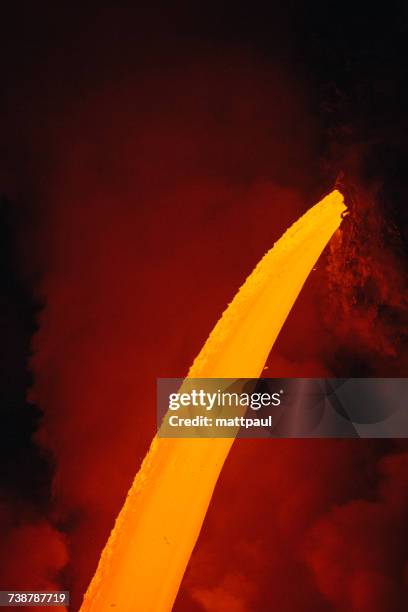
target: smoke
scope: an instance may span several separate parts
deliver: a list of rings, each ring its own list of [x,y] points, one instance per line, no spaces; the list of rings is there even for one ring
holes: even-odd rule
[[[367,151],[360,160],[359,175],[363,177],[355,187],[351,178],[350,202],[352,213],[345,221],[342,229],[331,243],[328,270],[330,287],[326,301],[326,319],[336,319],[337,323],[334,332],[338,352],[336,365],[332,359],[333,367],[342,367],[339,362],[347,351],[354,354],[350,369],[368,376],[405,376],[408,366],[406,350],[406,333],[408,318],[408,301],[406,295],[407,270],[403,250],[403,225],[397,225],[387,212],[384,203],[384,191],[389,203],[391,188],[383,189],[387,182],[387,172],[370,181],[364,178],[363,163],[367,157]],[[343,366],[343,372],[348,370]]]
[[[43,305],[32,345],[34,384],[29,398],[42,409],[43,417],[34,440],[55,458],[49,525],[36,519],[7,532],[7,571],[13,572],[23,547],[35,550],[24,566],[26,584],[54,584],[61,569],[60,586],[71,587],[75,609],[95,569],[101,550],[155,430],[155,377],[184,375],[223,309],[252,267],[287,227],[318,199],[327,178],[319,168],[319,126],[312,117],[303,82],[280,63],[269,62],[249,49],[177,43],[177,54],[166,48],[168,37],[158,43],[164,26],[160,19],[153,44],[143,39],[141,57],[131,62],[126,54],[131,36],[123,45],[108,27],[110,44],[103,47],[104,71],[95,59],[100,46],[87,42],[85,58],[78,49],[69,68],[59,57],[47,67],[48,106],[45,112],[36,98],[29,133],[35,223],[24,234],[23,256]],[[278,610],[384,612],[406,593],[406,563],[401,536],[406,508],[403,446],[363,441],[239,441],[235,444],[223,472],[175,607],[176,611],[247,611]],[[329,286],[327,272],[341,266],[341,245],[318,264],[289,319],[267,364],[269,376],[306,376],[343,375],[353,358],[356,327],[345,330],[350,312],[338,322],[336,298],[341,272]],[[375,350],[367,330],[357,334],[360,352],[376,373],[384,366],[381,347],[389,345],[392,325],[378,330]],[[394,294],[394,278],[381,273],[382,296]],[[342,304],[350,304],[356,293],[354,281],[342,295]],[[359,320],[363,321],[370,307],[362,302]],[[370,303],[380,304],[376,292]]]
[[[196,608],[188,601],[198,602],[204,610],[217,611],[217,594],[236,599],[245,610],[329,610],[357,612],[399,610],[407,595],[406,564],[407,560],[405,543],[407,502],[406,453],[396,452],[385,456],[385,450],[378,442],[360,441],[259,441],[255,442],[238,440],[226,464],[195,553],[186,575],[176,609],[182,611]],[[229,581],[230,576],[241,576],[242,580]]]
[[[9,590],[17,590],[23,588],[29,590],[60,590],[60,573],[66,564],[68,559],[65,537],[59,532],[47,521],[39,517],[35,520],[31,517],[17,524],[11,517],[7,518],[3,515],[9,511],[6,507],[2,513],[2,526],[3,532],[0,559],[2,569],[1,574],[2,585],[6,585]]]
[[[374,499],[356,499],[333,508],[320,518],[306,534],[304,553],[306,562],[312,571],[320,591],[337,610],[354,610],[358,612],[390,610],[401,610],[401,602],[406,601],[408,592],[406,547],[401,546],[401,540],[406,539],[406,514],[408,507],[407,486],[407,471],[408,453],[402,453],[384,458],[377,464],[381,477]]]

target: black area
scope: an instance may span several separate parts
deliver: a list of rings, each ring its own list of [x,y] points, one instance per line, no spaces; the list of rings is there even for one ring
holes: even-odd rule
[[[1,425],[0,464],[0,495],[7,497],[23,497],[41,504],[46,501],[51,467],[48,459],[32,441],[32,436],[38,426],[40,415],[39,409],[26,401],[26,393],[32,382],[28,367],[31,337],[35,330],[35,317],[39,306],[22,279],[15,251],[15,230],[13,216],[14,205],[3,197],[0,201],[0,338],[0,421]]]

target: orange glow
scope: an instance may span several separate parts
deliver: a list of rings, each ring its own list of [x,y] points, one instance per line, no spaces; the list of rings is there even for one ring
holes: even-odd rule
[[[155,437],[131,488],[101,557],[98,568],[85,596],[80,612],[102,612],[116,610],[123,612],[161,612],[171,610],[184,573],[201,528],[218,477],[234,439],[167,439]],[[329,240],[340,224],[342,215],[346,210],[341,193],[337,189],[324,198],[297,221],[261,260],[240,289],[216,325],[188,373],[190,378],[255,378],[260,375],[270,351],[306,279]]]

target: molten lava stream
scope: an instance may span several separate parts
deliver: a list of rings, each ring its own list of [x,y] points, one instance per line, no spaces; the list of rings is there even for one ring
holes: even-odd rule
[[[103,612],[114,609],[120,612],[161,612],[171,610],[184,573],[201,528],[218,477],[234,439],[168,439],[155,437],[130,490],[100,559],[98,567],[84,598],[80,612]],[[307,212],[290,228],[261,260],[240,289],[216,325],[188,373],[189,378],[255,378],[260,376],[269,353],[302,287],[320,255],[341,222],[342,215],[346,209],[341,193],[335,190]]]

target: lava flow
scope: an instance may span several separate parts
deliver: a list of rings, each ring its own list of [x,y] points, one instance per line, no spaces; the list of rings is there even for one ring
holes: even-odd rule
[[[124,612],[161,612],[171,610],[184,573],[197,539],[220,472],[234,439],[168,439],[155,437],[131,488],[101,557],[98,568],[85,596],[80,612],[103,612],[114,609]],[[339,225],[346,209],[341,193],[335,190],[307,212],[290,228],[261,260],[240,289],[216,325],[188,373],[189,378],[255,378],[260,375],[270,351],[294,303],[315,263]]]

